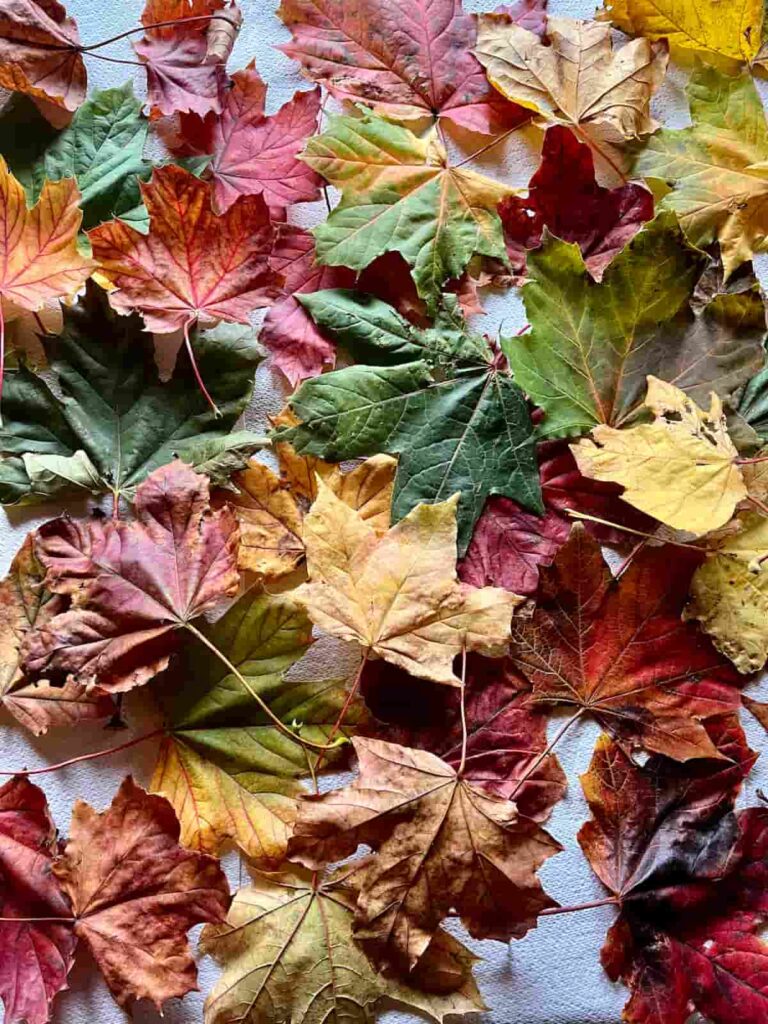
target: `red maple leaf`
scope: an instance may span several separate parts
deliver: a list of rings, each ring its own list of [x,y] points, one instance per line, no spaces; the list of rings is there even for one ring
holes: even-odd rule
[[[611,260],[654,214],[653,195],[643,185],[629,183],[613,189],[604,188],[596,183],[592,150],[564,126],[556,125],[549,128],[545,135],[540,166],[529,182],[527,198],[511,196],[501,202],[499,212],[503,224],[507,250],[517,280],[525,277],[527,252],[540,246],[545,228],[564,241],[578,244],[591,275],[599,281]]]

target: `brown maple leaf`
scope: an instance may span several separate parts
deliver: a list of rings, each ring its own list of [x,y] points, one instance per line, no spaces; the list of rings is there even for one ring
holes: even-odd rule
[[[159,1009],[167,999],[182,996],[196,987],[197,970],[184,936],[197,923],[223,921],[229,905],[229,887],[216,858],[179,847],[179,825],[170,803],[163,797],[149,794],[129,778],[125,780],[108,810],[100,814],[81,801],[75,803],[69,840],[53,868],[75,916],[74,934],[86,943],[116,1000],[122,1007],[131,999],[150,998]]]
[[[154,471],[136,490],[136,521],[94,520],[82,523],[66,518],[55,519],[38,530],[37,553],[47,570],[46,585],[53,592],[73,595],[73,608],[55,616],[28,636],[24,646],[26,670],[38,676],[46,671],[76,675],[79,682],[90,688],[97,684],[111,692],[124,691],[145,682],[168,665],[169,656],[177,644],[179,630],[222,598],[236,593],[239,578],[236,567],[238,528],[230,510],[211,511],[208,499],[208,480],[179,461]]]
[[[73,725],[81,721],[108,718],[114,710],[114,705],[108,696],[97,690],[87,694],[84,686],[74,680],[68,680],[64,686],[52,686],[47,681],[29,682],[21,670],[21,648],[25,638],[32,630],[40,628],[54,616],[66,610],[68,602],[64,595],[52,595],[43,585],[45,569],[34,552],[34,534],[29,534],[14,558],[7,576],[0,584],[0,703],[20,722],[38,736],[53,726]]]
[[[697,629],[679,619],[696,559],[677,549],[673,558],[665,548],[645,549],[618,579],[613,578],[598,544],[578,524],[550,568],[543,570],[539,604],[531,620],[513,619],[511,657],[532,686],[534,698],[540,702],[570,705],[578,716],[588,712],[623,743],[680,759],[718,756],[702,722],[706,719],[736,709],[740,701],[738,674]]]
[[[342,790],[303,798],[288,857],[313,869],[348,856],[364,843],[377,851],[363,882],[357,904],[355,936],[378,965],[412,968],[426,951],[442,920],[455,908],[472,937],[505,940],[522,937],[534,925],[543,908],[556,905],[543,890],[535,874],[544,861],[560,850],[559,844],[533,821],[520,815],[514,803],[487,794],[434,754],[376,740],[359,738],[352,740],[359,760],[360,778]]]
[[[26,93],[38,100],[43,100],[69,111],[75,111],[86,98],[87,73],[80,49],[80,39],[76,23],[57,0],[4,0],[0,10],[0,87]],[[40,108],[45,113],[45,103]]]

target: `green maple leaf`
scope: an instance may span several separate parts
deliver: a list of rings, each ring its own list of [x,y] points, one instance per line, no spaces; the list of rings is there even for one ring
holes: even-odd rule
[[[104,220],[127,213],[142,205],[138,180],[149,178],[153,164],[142,158],[148,130],[148,122],[141,112],[141,102],[134,96],[132,84],[96,92],[77,110],[69,126],[53,138],[44,133],[45,147],[35,152],[27,143],[19,150],[12,144],[8,159],[12,170],[25,186],[32,201],[36,200],[45,181],[74,177],[82,195],[83,229],[89,229]]]
[[[742,385],[762,364],[766,314],[760,289],[751,272],[724,292],[715,265],[704,274],[707,256],[687,243],[673,213],[662,213],[639,233],[608,267],[601,283],[592,280],[578,247],[550,237],[540,250],[528,254],[529,281],[522,290],[531,330],[528,334],[502,342],[517,384],[547,413],[538,431],[545,437],[579,436],[601,422],[618,427],[632,421],[640,412],[649,374],[673,383],[697,401],[706,403],[711,390],[725,397]]]
[[[83,300],[65,309],[63,334],[43,340],[62,398],[57,397],[43,378],[22,365],[6,375],[0,436],[0,499],[4,503],[33,503],[80,491],[131,497],[137,486],[151,471],[178,456],[217,482],[223,482],[263,440],[249,431],[229,432],[248,404],[261,351],[250,329],[227,324],[198,335],[195,342],[196,358],[223,415],[217,419],[196,386],[187,361],[181,359],[171,382],[159,381],[150,338],[143,330],[140,318],[118,316],[110,308],[105,294],[91,284]]]
[[[755,254],[766,250],[768,231],[768,127],[762,103],[750,73],[745,71],[736,76],[724,75],[713,68],[699,65],[694,71],[687,89],[693,125],[682,130],[664,129],[653,135],[637,159],[635,170],[646,177],[657,196],[662,196],[661,209],[675,210],[688,237],[695,245],[705,245],[715,239],[719,241],[726,275]]]
[[[350,366],[306,381],[289,402],[302,423],[297,427],[278,430],[276,439],[290,441],[301,453],[319,455],[334,461],[382,452],[400,455],[391,514],[396,522],[421,502],[439,502],[461,491],[458,510],[459,548],[463,553],[488,495],[505,494],[535,512],[543,511],[530,415],[523,394],[484,338],[468,334],[456,314],[445,310],[436,320],[434,328],[424,331],[414,328],[391,307],[372,297],[340,289],[300,297],[318,324],[364,364]]]
[[[327,131],[309,140],[303,159],[342,192],[342,201],[315,231],[317,261],[362,270],[384,252],[399,251],[412,268],[412,275],[419,294],[434,306],[446,281],[461,275],[474,252],[507,261],[501,223],[496,210],[499,201],[516,190],[468,170],[448,166],[445,150],[436,138],[423,140],[405,128],[390,123],[366,111],[362,117],[338,116],[330,118]]]
[[[309,760],[318,756],[277,729],[235,675],[229,674],[219,658],[199,640],[192,643],[167,681],[165,702],[169,726],[150,788],[169,797],[181,821],[184,844],[215,853],[226,840],[234,840],[253,858],[276,865],[282,859],[298,797],[303,790],[299,780],[309,775]],[[310,647],[312,626],[302,606],[287,595],[272,596],[249,590],[215,624],[202,628],[206,637],[230,661],[280,720],[310,743],[325,744],[349,695],[347,678],[313,679],[310,665],[294,678],[285,676]],[[362,702],[352,702],[341,735],[350,736],[364,716]],[[339,754],[331,750],[324,762],[331,765]]]

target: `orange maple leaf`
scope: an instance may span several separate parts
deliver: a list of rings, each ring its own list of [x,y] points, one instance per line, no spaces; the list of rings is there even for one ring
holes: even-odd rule
[[[142,186],[142,195],[149,214],[150,228],[146,236],[118,219],[106,222],[88,232],[101,275],[114,287],[109,296],[111,305],[120,313],[141,312],[147,329],[160,334],[182,330],[199,385],[211,406],[215,409],[197,370],[189,337],[189,328],[200,319],[208,323],[222,320],[248,324],[251,311],[270,302],[276,294],[280,277],[269,268],[274,232],[263,196],[242,196],[220,218],[212,210],[212,186],[173,164],[155,169],[151,182]]]
[[[56,182],[45,181],[38,203],[28,210],[24,188],[8,169],[5,160],[0,156],[0,281],[0,395],[2,391],[5,341],[4,335],[5,315],[10,309],[17,312],[19,307],[32,312],[38,311],[52,299],[71,298],[90,276],[95,263],[78,252],[76,240],[82,217],[79,207],[80,194],[74,179],[66,178]]]

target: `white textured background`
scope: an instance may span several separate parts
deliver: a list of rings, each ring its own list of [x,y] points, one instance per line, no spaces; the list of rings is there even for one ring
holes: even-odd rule
[[[467,941],[484,960],[475,969],[489,1012],[479,1019],[487,1024],[610,1024],[619,1021],[626,991],[608,981],[599,964],[599,950],[614,913],[610,907],[544,919],[524,940],[511,944]],[[548,827],[566,850],[545,865],[541,874],[546,889],[565,906],[605,896],[577,846],[574,836],[587,813],[577,776],[586,769],[598,729],[585,721],[567,734],[557,750],[570,781],[570,791],[554,811]],[[113,734],[96,725],[85,725],[68,734],[58,731],[35,740],[0,711],[0,771],[38,767],[109,746],[149,730],[154,724],[142,707],[140,693],[126,701],[125,715],[130,730]],[[156,749],[154,740],[114,757],[71,767],[35,780],[43,786],[60,830],[66,835],[73,800],[83,798],[102,811],[109,803],[123,777],[130,772],[145,786],[149,781]],[[239,0],[246,19],[229,65],[234,71],[255,58],[259,72],[269,84],[268,113],[272,113],[300,87],[309,88],[294,63],[274,48],[289,36],[274,13],[276,0]],[[67,991],[56,1000],[55,1024],[118,1024],[126,1018],[81,950]],[[77,20],[85,44],[136,26],[142,7],[140,0],[68,0],[67,9]],[[522,188],[537,164],[541,133],[525,128],[482,158],[487,172]],[[0,510],[0,570],[4,573],[27,531],[61,511],[61,506],[48,506],[40,516],[19,510]],[[677,128],[689,122],[684,93],[687,72],[674,64],[653,106],[657,119]],[[494,335],[503,321],[505,333],[515,333],[526,321],[516,292],[487,297],[487,315],[474,320],[475,327]],[[217,977],[217,966],[207,957],[200,962],[200,992],[168,1004],[163,1019],[171,1024],[189,1024],[202,1020],[203,998]],[[281,408],[285,394],[284,382],[262,365],[257,375],[254,400],[246,418],[254,428],[263,428],[266,412]],[[90,59],[88,66],[91,89],[112,86],[124,82],[127,68]],[[590,18],[595,10],[591,0],[550,0],[550,13]],[[768,759],[760,758],[750,778],[742,802],[754,803],[756,787],[768,788]],[[290,219],[309,227],[325,215],[323,203],[295,206]],[[144,1024],[161,1019],[151,1006],[139,1004],[128,1015]],[[765,734],[745,715],[745,724],[752,747],[765,748]],[[413,1015],[391,1012],[381,1015],[385,1024],[404,1024],[419,1019]],[[120,57],[132,58],[127,40],[103,52]],[[238,861],[231,855],[226,860],[233,889],[238,883]],[[491,9],[491,0],[464,0],[468,10]],[[484,139],[468,136],[466,154],[480,147]],[[136,72],[136,93],[143,95],[142,72]],[[754,695],[768,696],[768,687],[750,688]],[[85,505],[72,505],[73,514],[84,511]],[[560,724],[555,718],[549,734]]]

